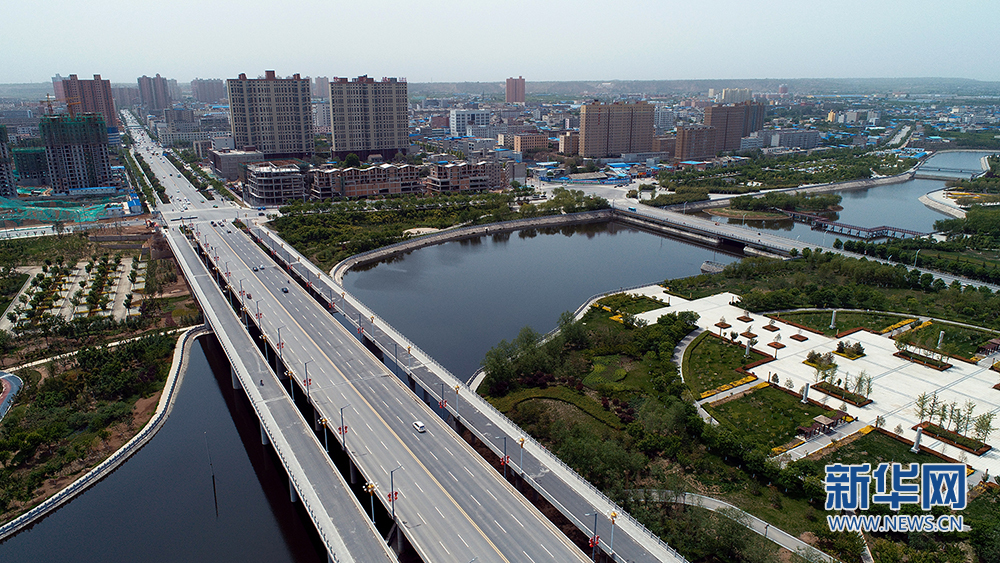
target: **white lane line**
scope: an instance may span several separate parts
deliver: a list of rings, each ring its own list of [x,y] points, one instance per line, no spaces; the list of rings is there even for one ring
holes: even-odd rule
[[[542,544],[539,545],[549,554],[550,558],[551,556],[554,560],[554,557],[548,549]]]
[[[526,551],[522,550],[522,551],[529,560],[533,563],[534,563],[534,559],[530,557],[531,556],[527,554]]]
[[[478,504],[476,505],[482,506],[482,504],[473,496],[475,495],[470,495],[470,499],[471,498]]]
[[[446,519],[444,515],[437,506],[435,506],[435,510],[438,512],[442,519],[443,520],[445,520]]]
[[[504,534],[506,534],[508,533],[499,523],[495,518],[494,520],[495,524],[499,527]]]
[[[493,501],[499,502],[497,498],[489,489],[486,489],[486,492],[495,500]]]
[[[447,548],[441,541],[439,541],[439,545],[449,554],[447,555],[451,555],[450,551]]]
[[[463,467],[467,472],[469,475],[474,477],[474,475],[471,471],[467,466],[463,466]]]
[[[457,477],[455,477],[453,473],[449,470],[450,471],[447,471],[450,476],[457,482],[458,481]]]
[[[456,534],[459,538],[466,546],[467,548],[471,547],[469,545],[460,534]]]
[[[437,461],[440,461],[437,457],[433,452],[434,451],[428,451],[433,458]]]
[[[389,450],[384,441],[380,440],[380,442],[387,451]]]
[[[415,481],[414,480],[414,485],[419,489],[421,493],[424,493],[424,490],[420,487],[419,482]]]

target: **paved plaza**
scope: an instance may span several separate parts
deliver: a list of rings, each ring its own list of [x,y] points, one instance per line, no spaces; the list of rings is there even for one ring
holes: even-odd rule
[[[755,349],[774,355],[775,350],[767,345],[780,335],[780,343],[785,346],[778,351],[776,360],[762,364],[751,371],[760,379],[710,397],[705,401],[716,401],[729,395],[747,390],[776,373],[783,387],[791,379],[793,390],[798,391],[806,384],[815,384],[815,370],[803,363],[810,350],[822,353],[834,351],[838,341],[861,342],[866,355],[853,361],[837,355],[838,379],[848,374],[853,378],[863,370],[873,378],[872,402],[863,408],[847,404],[844,410],[859,421],[838,428],[836,433],[817,437],[789,451],[792,459],[798,459],[830,443],[831,439],[840,439],[874,424],[877,416],[885,418],[884,430],[892,431],[901,426],[901,436],[912,441],[917,437],[913,427],[919,423],[914,407],[914,399],[922,393],[937,393],[940,401],[964,406],[969,400],[976,405],[974,416],[989,412],[1000,412],[1000,390],[992,388],[1000,381],[1000,374],[989,369],[995,357],[986,358],[977,365],[958,360],[949,360],[953,367],[939,371],[893,356],[897,352],[894,339],[861,330],[839,339],[816,334],[782,322],[775,322],[776,331],[762,330],[772,319],[750,312],[751,322],[737,320],[746,313],[736,305],[739,296],[729,293],[723,293],[696,300],[687,300],[670,295],[668,307],[642,313],[636,316],[650,323],[666,313],[691,310],[699,315],[698,327],[718,334],[720,329],[714,325],[724,318],[732,326],[723,332],[737,331],[741,333],[752,328],[758,339]],[[921,439],[921,445],[954,459],[966,462],[978,472],[969,482],[977,481],[981,472],[988,470],[990,476],[1000,474],[1000,431],[994,431],[986,441],[995,448],[980,457],[924,434]],[[842,409],[842,401],[811,389],[808,397],[836,409]],[[630,294],[668,299],[662,287],[654,285],[630,291]],[[790,337],[801,333],[807,340],[800,342]]]

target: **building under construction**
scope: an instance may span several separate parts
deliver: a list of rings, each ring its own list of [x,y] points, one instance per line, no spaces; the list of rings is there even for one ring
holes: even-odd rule
[[[68,193],[72,189],[119,185],[112,171],[108,148],[108,134],[105,122],[101,115],[88,113],[77,115],[48,115],[42,116],[39,129],[45,147],[50,181],[53,193]]]

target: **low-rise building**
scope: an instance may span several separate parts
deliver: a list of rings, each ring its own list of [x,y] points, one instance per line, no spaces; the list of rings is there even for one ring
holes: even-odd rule
[[[549,145],[548,137],[543,135],[515,135],[514,138],[513,151],[522,153],[528,150],[537,149],[547,149]]]
[[[567,132],[559,135],[559,146],[558,151],[563,154],[568,155],[576,155],[579,151],[579,134],[576,132]]]
[[[299,165],[299,161],[287,160],[247,164],[246,169],[246,180],[243,187],[243,200],[254,207],[263,206],[278,206],[295,199],[304,199],[306,195],[305,186],[305,175]]]
[[[423,191],[424,185],[420,174],[421,166],[382,164],[363,168],[339,168],[331,166],[324,166],[310,171],[312,181],[311,194],[314,199],[328,199],[338,197],[367,197],[377,195],[416,193]]]
[[[428,191],[436,193],[450,193],[468,191],[478,191],[494,189],[503,189],[509,187],[506,170],[503,164],[497,161],[482,161],[478,162],[460,162],[430,165],[428,170],[429,174],[425,181],[425,186]]]
[[[263,153],[255,150],[249,151],[217,150],[213,149],[208,153],[212,163],[212,169],[218,175],[230,181],[235,180],[242,177],[243,166],[250,163],[261,162],[264,160]]]

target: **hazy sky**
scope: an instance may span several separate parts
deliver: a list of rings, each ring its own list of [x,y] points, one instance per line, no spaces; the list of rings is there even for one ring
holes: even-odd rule
[[[43,82],[55,74],[101,75],[113,82],[135,82],[136,76],[158,74],[184,82],[194,78],[228,78],[245,71],[252,78],[271,68],[281,75],[406,77],[410,81],[498,81],[521,74],[528,80],[909,77],[948,77],[1000,80],[996,56],[1000,49],[1000,13],[995,0],[848,0],[808,1],[786,0],[576,0],[478,0],[356,1],[316,0],[103,0],[32,2],[13,0],[4,4],[0,37],[0,83]]]

